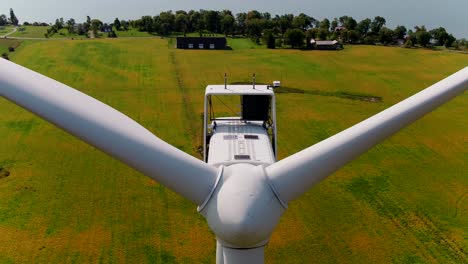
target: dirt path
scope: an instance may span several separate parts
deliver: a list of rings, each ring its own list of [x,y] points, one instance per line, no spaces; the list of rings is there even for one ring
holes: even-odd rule
[[[189,94],[184,85],[182,77],[179,68],[174,52],[170,51],[169,55],[170,57],[170,61],[174,69],[174,75],[177,81],[177,87],[182,96],[183,110],[185,118],[188,122],[185,122],[187,131],[189,131],[189,135],[191,136],[191,142],[197,142],[193,146],[194,151],[202,155],[200,151],[200,134],[196,132],[200,131],[196,124],[197,116],[190,100]]]
[[[10,35],[16,32],[17,31],[17,27],[14,27],[12,31],[8,33],[3,35],[4,36],[0,36],[0,38],[5,38]]]

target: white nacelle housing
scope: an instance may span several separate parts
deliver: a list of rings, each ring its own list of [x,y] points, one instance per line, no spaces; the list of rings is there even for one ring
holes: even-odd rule
[[[207,163],[216,166],[223,165],[225,166],[240,162],[244,163],[269,165],[275,162],[275,157],[273,153],[269,136],[261,121],[249,121],[233,120],[231,121],[217,121],[215,127],[213,124],[213,133],[209,142],[210,146],[209,150]]]
[[[266,85],[253,85],[210,85],[206,88],[205,99],[204,132],[204,160],[208,163],[217,167],[221,165],[227,166],[238,163],[246,163],[256,165],[266,165],[273,164],[276,160],[276,123],[275,100],[273,89]],[[212,101],[211,97],[222,97],[225,96],[239,96],[240,110],[239,116],[229,117],[223,116],[219,117],[215,116],[213,109],[217,109]]]

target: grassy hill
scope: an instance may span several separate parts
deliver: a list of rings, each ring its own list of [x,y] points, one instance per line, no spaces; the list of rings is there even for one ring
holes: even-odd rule
[[[19,30],[18,30],[14,33],[9,36],[11,37],[15,37],[34,38],[44,38],[48,28],[50,28],[46,26],[21,26]]]
[[[369,46],[351,46],[340,52],[252,49],[250,43],[234,43],[234,50],[226,51],[176,50],[164,39],[26,41],[10,56],[13,61],[72,86],[122,111],[164,140],[197,157],[201,136],[204,88],[209,84],[222,83],[225,71],[232,82],[247,82],[255,72],[258,82],[268,83],[279,79],[285,88],[277,96],[279,155],[283,158],[330,136],[392,105],[456,71],[468,65],[468,56],[452,53]],[[0,97],[0,166],[10,173],[0,178],[0,263],[98,263],[213,263],[215,258],[215,241],[203,218],[197,214],[194,205],[149,179]],[[383,143],[336,173],[290,205],[266,250],[266,263],[462,263],[467,261],[468,207],[468,109],[468,94],[465,93]],[[354,99],[362,95],[382,99],[375,102]]]

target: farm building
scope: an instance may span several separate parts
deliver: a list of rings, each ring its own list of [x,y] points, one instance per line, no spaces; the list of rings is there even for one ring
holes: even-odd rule
[[[315,49],[322,50],[337,50],[342,48],[342,45],[337,41],[335,40],[331,41],[329,40],[323,41],[311,39],[310,42],[311,46]]]
[[[225,37],[177,37],[177,48],[180,49],[226,49],[227,45],[227,41]]]
[[[110,32],[112,31],[112,27],[111,25],[103,24],[105,25],[101,26],[100,31],[103,32]]]

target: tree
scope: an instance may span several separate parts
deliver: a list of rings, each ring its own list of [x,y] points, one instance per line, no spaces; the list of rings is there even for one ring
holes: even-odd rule
[[[339,22],[337,18],[334,18],[332,22],[331,23],[331,28],[334,32],[339,25]]]
[[[370,29],[371,24],[371,20],[368,18],[365,19],[361,21],[357,24],[356,29],[363,38],[365,38],[367,36]]]
[[[393,30],[390,29],[386,27],[384,27],[380,30],[379,35],[379,42],[385,45],[390,44],[392,41],[394,33]]]
[[[12,8],[10,8],[10,21],[12,25],[17,26],[18,26],[19,21],[18,20]]]
[[[330,28],[330,21],[326,18],[322,20],[319,25],[319,28],[327,31],[328,32]]]
[[[8,20],[6,16],[7,15],[2,14],[1,16],[0,14],[0,26],[4,26],[7,25],[8,21]]]
[[[348,16],[343,16],[339,18],[340,25],[348,30],[352,30],[356,29],[357,25],[357,22],[352,17]]]
[[[59,30],[63,28],[65,23],[64,22],[63,18],[59,18],[61,19],[56,19],[55,22],[54,27],[55,25],[56,30]]]
[[[246,24],[245,24],[247,16],[247,14],[245,13],[240,13],[236,14],[236,29],[239,34],[244,35],[245,35],[246,28]]]
[[[189,27],[191,31],[200,32],[200,35],[203,28],[203,24],[201,18],[201,14],[197,11],[192,10],[188,13],[189,23]]]
[[[275,38],[273,33],[271,29],[265,29],[263,32],[263,42],[267,44],[267,48],[272,49],[276,48],[275,47]]]
[[[300,13],[299,15],[293,18],[292,23],[291,22],[292,27],[301,29],[304,31],[311,27],[312,23],[312,18],[307,15],[303,13]]]
[[[158,17],[156,22],[156,18],[154,22],[158,24],[158,26],[155,26],[160,34],[163,35],[170,35],[174,29],[175,27],[175,16],[172,12],[171,10],[165,12],[161,12]]]
[[[76,26],[75,33],[79,35],[86,35],[87,33],[87,31],[85,27],[85,24],[77,24]]]
[[[221,23],[221,27],[226,37],[230,32],[232,34],[234,30],[235,20],[232,14],[226,13],[222,16]]]
[[[322,40],[326,40],[328,36],[329,32],[327,29],[322,28],[320,29],[319,30],[317,36],[318,39]]]
[[[348,33],[348,41],[351,43],[357,43],[359,40],[359,32],[356,30],[349,30]]]
[[[418,43],[417,42],[416,34],[410,29],[411,30],[408,30],[407,34],[406,41],[411,40],[412,46],[413,46]]]
[[[396,27],[394,31],[394,36],[398,39],[404,39],[404,38],[406,34],[407,30],[405,26],[400,25]]]
[[[443,27],[438,27],[440,28],[433,29],[429,31],[429,32],[434,40],[435,39],[437,41],[437,45],[440,46],[444,45],[449,35]]]
[[[99,29],[100,29],[103,24],[103,22],[98,19],[92,19],[91,22],[91,29],[94,33],[95,35]]]
[[[292,22],[294,18],[294,15],[292,14],[287,14],[280,16],[278,20],[280,31],[283,37],[287,30],[291,28]]]
[[[410,48],[414,46],[414,45],[411,39],[409,37],[404,44],[405,49],[406,48]]]
[[[68,30],[69,34],[71,34],[75,33],[75,24],[76,24],[74,19],[72,18],[71,18],[66,22],[66,26]]]
[[[138,27],[140,31],[145,32],[151,33],[155,31],[154,22],[153,17],[149,16],[142,16],[140,20],[138,22]]]
[[[315,28],[313,28],[306,31],[306,37],[308,40],[315,39],[316,39],[319,33],[319,29]]]
[[[175,19],[175,30],[179,32],[183,32],[184,36],[185,36],[188,30],[189,24],[189,19],[186,13],[179,12],[181,13],[176,14]]]
[[[424,47],[426,47],[429,43],[431,38],[431,34],[426,30],[425,26],[420,27],[416,26],[415,28],[416,32],[415,34],[418,44],[419,44]]]
[[[214,33],[219,33],[220,31],[220,17],[218,12],[213,10],[208,10],[210,11],[204,11],[202,14],[203,20],[207,30]]]
[[[91,29],[91,20],[90,16],[87,16],[86,22],[83,25],[84,28],[83,28],[86,33],[85,34]]]
[[[288,29],[285,34],[285,37],[286,41],[290,44],[292,48],[300,48],[302,47],[304,43],[305,35],[303,31],[299,29]]]
[[[129,27],[129,22],[124,20],[122,20],[121,23],[123,30],[127,31]]]
[[[264,29],[264,21],[263,19],[253,18],[255,19],[250,19],[246,21],[246,27],[247,35],[256,39],[260,37],[262,32]]]
[[[122,25],[119,19],[117,18],[115,18],[114,22],[114,26],[118,32],[119,30],[120,32]]]
[[[457,40],[453,43],[453,47],[459,50],[462,50],[467,48],[468,46],[468,40],[467,40],[463,38]]]
[[[451,34],[449,34],[446,39],[444,44],[446,48],[452,47],[452,46],[456,40],[456,38]]]
[[[173,11],[168,11],[166,12],[162,12],[157,16],[153,18],[154,22],[155,31],[162,35],[170,35],[174,29],[175,25],[175,15],[171,12]]]
[[[383,26],[387,23],[386,22],[385,18],[384,18],[380,16],[376,16],[372,22],[370,26],[371,26],[371,32],[376,35],[378,35]]]
[[[260,19],[262,18],[262,14],[256,10],[252,10],[248,12],[246,18],[247,20],[256,19]]]
[[[116,31],[111,30],[113,31],[108,32],[108,38],[117,38],[117,36],[115,32]]]

